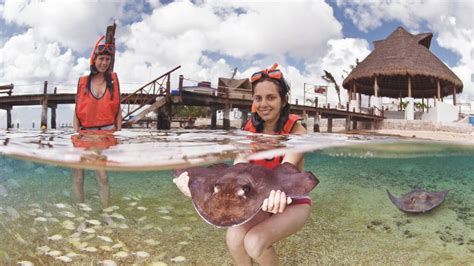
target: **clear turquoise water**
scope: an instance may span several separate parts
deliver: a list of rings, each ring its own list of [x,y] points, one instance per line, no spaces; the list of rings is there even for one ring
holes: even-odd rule
[[[313,201],[311,217],[301,231],[275,245],[282,263],[290,265],[307,264],[470,264],[474,255],[474,155],[473,148],[431,143],[417,144],[412,143],[336,148],[306,154],[304,167],[318,176],[320,184],[311,194]],[[124,219],[114,219],[115,226],[104,225],[101,215],[96,181],[93,172],[88,172],[85,183],[86,204],[93,210],[85,211],[74,204],[70,171],[65,168],[0,157],[0,183],[3,187],[0,195],[0,264],[14,264],[19,261],[30,261],[39,265],[63,262],[40,250],[46,247],[68,255],[76,265],[92,264],[109,259],[124,264],[136,263],[146,265],[155,262],[207,265],[219,265],[232,263],[224,242],[224,230],[216,229],[202,221],[195,212],[190,201],[180,194],[171,181],[170,171],[151,172],[109,172],[111,194],[110,205],[119,207],[113,212],[123,215]],[[401,213],[388,199],[386,189],[399,196],[405,193],[419,183],[427,190],[450,190],[447,200],[432,212],[420,215]],[[86,225],[96,233],[83,233],[75,238],[72,236],[85,218],[101,221],[100,226]],[[64,227],[65,221],[73,222],[74,229],[70,230]],[[59,233],[63,238],[59,240],[47,239]],[[138,251],[148,252],[148,257],[140,257]],[[120,251],[128,253],[127,257],[119,258]],[[112,243],[102,240],[99,236],[109,237]],[[85,247],[94,247],[98,251],[87,251]],[[180,256],[184,256],[185,262],[176,262]],[[58,208],[57,204],[65,204],[66,208]]]

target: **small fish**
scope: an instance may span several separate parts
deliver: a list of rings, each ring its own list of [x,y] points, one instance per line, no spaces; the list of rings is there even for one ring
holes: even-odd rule
[[[169,220],[171,220],[174,219],[170,216],[161,216],[162,219]]]
[[[141,197],[137,196],[132,196],[133,201],[134,200],[139,201],[141,200]]]
[[[77,205],[81,208],[88,208],[89,206],[87,204],[83,203],[77,203]]]
[[[110,216],[110,217],[122,220],[126,219],[125,218],[124,216],[120,214],[115,212],[116,213],[112,213]]]
[[[87,220],[84,222],[94,225],[100,225],[101,223],[101,222],[97,220],[91,219],[92,220]]]
[[[90,212],[92,211],[92,208],[88,207],[84,207],[80,209],[83,211]]]
[[[50,237],[47,238],[50,240],[55,241],[63,239],[63,236],[59,234],[56,234]]]
[[[87,241],[92,239],[95,238],[95,234],[89,234],[82,239],[85,241]]]
[[[148,239],[144,241],[145,243],[151,246],[155,246],[161,243],[153,239]]]
[[[126,252],[124,251],[120,251],[112,255],[115,257],[122,258],[128,257],[130,255]]]
[[[38,217],[33,220],[36,222],[45,222],[48,220],[44,217]]]
[[[99,263],[100,263],[104,266],[117,266],[117,263],[115,261],[109,260],[102,260],[104,261],[99,261]]]
[[[61,209],[69,207],[67,205],[62,203],[57,203],[59,204],[55,204],[56,207]]]
[[[59,213],[66,217],[70,218],[74,218],[76,217],[73,213],[68,211],[64,211],[64,212]]]
[[[28,206],[35,208],[40,208],[40,205],[36,203],[33,203]]]
[[[143,216],[138,219],[136,220],[139,222],[141,222],[147,219],[147,216]]]
[[[98,235],[97,237],[102,240],[106,242],[112,243],[113,242],[111,238],[106,236]]]
[[[190,244],[186,241],[182,241],[177,244],[181,245],[186,245]]]
[[[71,262],[72,260],[70,257],[66,256],[60,256],[55,258],[56,260],[60,260],[64,262]]]
[[[40,246],[42,247],[37,247],[36,249],[41,252],[45,254],[46,253],[51,250],[50,247],[46,246]]]
[[[103,212],[112,212],[121,208],[117,206],[111,206],[105,209],[103,209]]]
[[[101,249],[105,251],[112,251],[113,249],[109,246],[103,245],[99,247]]]
[[[62,252],[57,250],[53,250],[49,252],[48,251],[47,255],[55,257],[63,255],[62,254]]]
[[[60,222],[57,218],[51,217],[47,219],[49,220],[48,221],[52,223],[59,223]]]
[[[81,231],[89,234],[93,234],[97,231],[95,229],[91,228],[86,228]]]
[[[152,224],[148,224],[146,225],[141,229],[145,230],[149,230],[153,228],[155,226]]]
[[[157,211],[160,213],[165,214],[171,213],[170,212],[170,211],[166,209],[161,209]]]
[[[126,224],[122,223],[121,225],[120,223],[118,227],[121,229],[127,229],[130,227]]]
[[[118,243],[114,245],[113,244],[112,249],[116,249],[121,248],[123,247],[123,243]]]
[[[88,252],[97,252],[98,251],[97,248],[93,247],[88,247],[81,249]]]
[[[137,205],[137,202],[130,202],[128,205],[133,207]]]
[[[163,262],[159,262],[161,261],[157,262],[152,262],[151,266],[168,266],[168,264]]]
[[[182,262],[186,261],[186,258],[183,256],[179,256],[169,259],[174,262]]]
[[[150,256],[149,253],[148,253],[144,251],[139,251],[135,253],[136,256],[142,258],[146,258]]]
[[[137,209],[141,211],[146,211],[148,208],[142,206],[138,206]]]
[[[33,263],[29,261],[20,261],[18,262],[19,266],[34,266],[34,263]]]

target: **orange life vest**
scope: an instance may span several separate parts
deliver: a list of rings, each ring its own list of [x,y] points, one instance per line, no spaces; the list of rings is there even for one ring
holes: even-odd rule
[[[96,98],[92,93],[88,87],[88,75],[80,77],[77,89],[75,113],[79,121],[79,125],[84,128],[109,126],[110,125],[115,125],[117,115],[120,110],[120,92],[117,74],[113,71],[112,76],[113,92],[113,98],[112,98],[108,87],[101,98]]]
[[[283,160],[284,156],[277,156],[270,159],[254,160],[252,160],[249,162],[259,165],[263,166],[267,168],[272,169],[278,166]],[[282,131],[275,134],[283,135],[287,135],[290,134],[296,122],[303,119],[299,115],[290,114],[287,121],[283,127]],[[251,120],[252,119],[249,119],[243,129],[250,132],[257,133],[257,131]]]
[[[117,140],[111,131],[97,130],[90,131],[84,130],[79,133],[81,134],[71,136],[72,142],[74,147],[83,148],[90,149],[88,148],[106,149],[112,146],[117,145]]]

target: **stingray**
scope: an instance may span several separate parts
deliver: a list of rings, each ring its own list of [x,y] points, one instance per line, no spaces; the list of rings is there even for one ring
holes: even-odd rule
[[[387,190],[388,195],[390,199],[393,203],[396,206],[402,211],[410,213],[424,213],[429,211],[435,208],[441,204],[445,199],[449,191],[435,192],[430,192],[419,188],[415,188],[415,189],[407,193],[400,198],[396,197]]]
[[[173,172],[176,177],[187,170],[189,178],[189,187],[191,194],[194,207],[200,216],[207,222],[217,227],[228,227],[240,225],[252,219],[259,211],[265,198],[269,196],[271,190],[277,190],[284,191],[287,196],[294,199],[308,197],[308,193],[320,182],[311,172],[301,172],[293,165],[289,163],[284,163],[271,170],[258,165],[247,163],[239,163],[232,166],[221,164],[214,165],[207,167],[197,167],[179,170]]]

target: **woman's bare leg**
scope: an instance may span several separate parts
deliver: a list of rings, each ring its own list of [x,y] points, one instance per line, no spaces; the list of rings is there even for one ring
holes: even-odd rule
[[[259,212],[253,219],[246,223],[242,225],[234,227],[227,228],[226,238],[226,242],[229,250],[233,258],[236,265],[252,265],[252,261],[250,256],[247,253],[244,246],[244,240],[245,236],[250,229],[257,224],[268,218],[271,214],[264,212]]]
[[[76,204],[77,203],[84,203],[84,170],[82,169],[72,169],[73,185],[73,190]]]
[[[245,236],[244,242],[244,246],[247,254],[255,260],[261,265],[278,265],[278,257],[272,245],[278,241],[295,233],[303,227],[310,213],[310,206],[306,204],[297,204],[299,205],[288,206],[283,213],[276,214],[252,227]]]
[[[101,203],[103,209],[107,208],[109,203],[109,196],[110,192],[107,172],[104,170],[96,170],[96,176],[99,188],[99,195]]]

